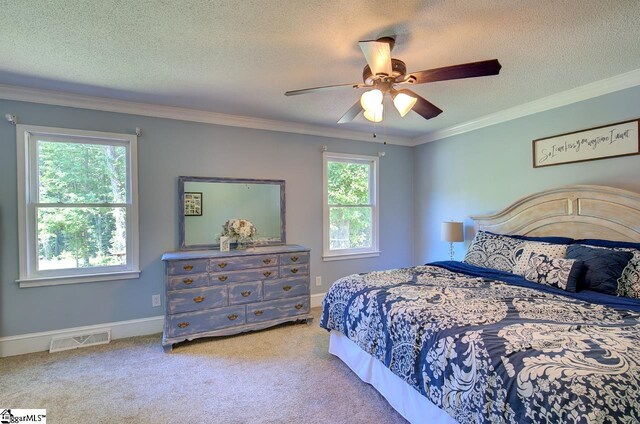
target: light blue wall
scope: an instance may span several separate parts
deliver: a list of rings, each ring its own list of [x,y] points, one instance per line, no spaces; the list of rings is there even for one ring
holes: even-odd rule
[[[151,295],[163,292],[163,268],[160,259],[163,252],[177,249],[177,177],[182,175],[286,180],[287,220],[287,242],[311,247],[312,293],[324,292],[335,279],[351,273],[411,265],[413,252],[413,170],[412,149],[405,147],[204,124],[138,116],[0,100],[0,114],[13,113],[25,124],[114,132],[133,132],[136,127],[142,127],[144,134],[139,140],[140,242],[141,278],[133,280],[20,289],[15,281],[18,277],[18,249],[15,128],[4,121],[0,126],[0,265],[0,337],[162,315],[162,308],[151,308]],[[380,238],[382,255],[378,258],[329,262],[322,262],[322,166],[321,145],[328,145],[329,151],[375,155],[381,150],[387,151],[380,164]],[[313,282],[318,274],[323,277],[323,285],[317,288]]]
[[[473,232],[469,215],[495,213],[523,196],[554,187],[577,184],[601,184],[640,192],[640,155],[533,169],[532,164],[532,140],[640,117],[640,86],[607,95],[419,146],[415,150],[414,162],[415,220],[416,227],[414,263],[419,264],[429,261],[448,259],[448,244],[440,241],[440,222],[448,220],[465,220],[468,245]],[[459,243],[456,246],[456,259],[463,259],[466,247]]]

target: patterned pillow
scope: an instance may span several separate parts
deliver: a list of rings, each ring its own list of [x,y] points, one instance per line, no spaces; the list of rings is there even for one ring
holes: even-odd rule
[[[634,255],[630,252],[616,251],[610,249],[589,247],[582,245],[572,245],[567,248],[567,259],[575,259],[584,261],[584,269],[582,278],[579,288],[591,290],[614,295],[618,293],[618,281],[622,275],[624,270]]]
[[[528,264],[532,254],[544,255],[550,258],[556,258],[560,259],[565,257],[567,248],[567,245],[528,241],[524,244],[521,256],[512,270],[513,274],[523,275]]]
[[[476,235],[464,258],[464,262],[477,266],[494,269],[502,271],[511,272],[521,253],[525,241],[501,235],[494,234],[480,230]]]
[[[629,247],[613,247],[616,245],[624,245],[632,243],[620,242],[614,242],[599,240],[594,241],[601,244],[606,243],[606,248],[605,246],[586,244],[588,247],[633,253],[633,256],[624,269],[620,277],[617,281],[618,285],[617,291],[617,295],[632,298],[640,298],[640,250]]]
[[[569,259],[552,258],[545,255],[532,253],[530,256],[524,271],[524,278],[531,281],[559,288],[566,291],[575,292],[583,263],[577,260]]]
[[[633,298],[640,298],[640,250],[627,248],[616,248],[613,250],[631,252],[633,256],[624,269],[618,281],[618,288],[617,295]]]

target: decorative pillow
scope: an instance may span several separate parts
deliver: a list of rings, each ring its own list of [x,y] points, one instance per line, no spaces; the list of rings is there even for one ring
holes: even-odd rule
[[[528,280],[555,287],[571,292],[575,292],[580,274],[583,266],[583,262],[572,259],[567,259],[553,258],[543,254],[537,254],[533,253],[530,256],[524,271],[524,278]]]
[[[567,245],[575,243],[574,239],[566,237],[552,236],[542,236],[544,237],[531,236],[517,235],[513,234],[508,236],[510,237],[521,240],[542,242],[554,244],[563,244]],[[582,244],[587,244],[586,242]]]
[[[465,256],[464,262],[477,266],[494,269],[502,271],[511,272],[522,251],[522,247],[525,241],[520,240],[506,236],[491,233],[483,231],[478,231]]]
[[[629,252],[633,254],[632,258],[624,269],[621,276],[618,280],[618,286],[617,295],[632,298],[640,298],[640,243],[604,240],[600,239],[583,239],[581,244],[588,245],[588,247],[593,247],[618,251]]]
[[[523,275],[532,255],[533,254],[540,255],[544,255],[550,258],[556,258],[560,259],[565,257],[568,245],[546,243],[530,241],[528,241],[524,244],[522,252],[517,262],[512,271],[514,274]]]
[[[572,245],[567,248],[566,258],[580,260],[584,262],[583,270],[579,284],[579,289],[586,289],[614,295],[618,293],[618,280],[621,276],[625,268],[634,255],[630,252],[616,251],[600,248],[594,248],[582,245]]]
[[[633,254],[632,258],[624,269],[621,276],[618,280],[618,295],[633,298],[640,298],[640,250],[621,248],[614,250],[625,251]]]

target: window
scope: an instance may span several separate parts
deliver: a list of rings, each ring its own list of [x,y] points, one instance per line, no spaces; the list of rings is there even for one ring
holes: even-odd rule
[[[375,256],[379,256],[378,241],[378,157],[332,153],[324,152],[323,158],[324,201],[323,216],[323,230],[324,234],[323,255],[324,260],[349,259]]]
[[[137,154],[137,137],[132,135],[95,132],[65,129],[17,125],[20,272],[19,287],[27,287],[133,278],[139,276],[138,251]]]

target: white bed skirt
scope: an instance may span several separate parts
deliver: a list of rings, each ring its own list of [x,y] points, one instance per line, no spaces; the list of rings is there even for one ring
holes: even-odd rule
[[[339,358],[345,363],[365,382],[370,384],[385,397],[391,406],[412,424],[457,424],[456,420],[439,408],[392,372],[378,360],[362,350],[352,341],[338,331],[332,330],[330,334],[329,352]]]

